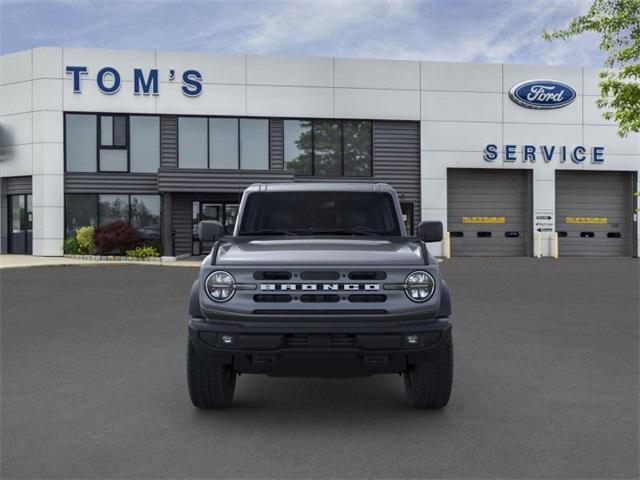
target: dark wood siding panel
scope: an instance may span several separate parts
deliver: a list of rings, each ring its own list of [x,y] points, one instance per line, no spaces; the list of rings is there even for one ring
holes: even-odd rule
[[[177,116],[169,116],[165,115],[161,116],[160,125],[160,163],[161,167],[177,167],[177,143],[178,139],[177,135]]]
[[[65,193],[158,193],[157,178],[157,174],[107,173],[67,173],[65,176]]]
[[[281,119],[270,119],[270,169],[284,169],[284,121]]]
[[[401,203],[414,203],[414,222],[416,226],[420,221],[421,214],[420,203],[420,128],[418,122],[390,122],[378,121],[373,123],[373,165],[374,181],[384,182],[389,184],[399,193]]]
[[[172,217],[174,236],[174,241],[175,255],[191,254],[192,250],[192,199],[178,196],[174,196],[173,204]]]
[[[10,195],[17,194],[32,194],[32,176],[25,176],[23,177],[6,177],[6,194]]]
[[[268,170],[250,171],[228,170],[182,169],[175,168],[170,169],[161,168],[158,177],[158,187],[160,191],[175,192],[202,192],[225,193],[239,193],[253,183],[293,182],[294,174],[283,170]]]

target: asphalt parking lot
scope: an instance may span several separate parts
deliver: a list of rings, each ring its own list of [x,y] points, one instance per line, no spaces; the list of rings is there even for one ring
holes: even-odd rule
[[[351,380],[281,379],[245,375],[239,378],[233,408],[208,412],[196,411],[189,402],[185,378],[186,300],[196,269],[149,266],[115,266],[30,268],[1,271],[1,478],[602,478],[638,478],[639,384],[638,331],[640,262],[629,259],[453,259],[442,264],[454,296],[455,377],[452,399],[446,410],[434,412],[411,409],[405,402],[401,378],[395,375]]]

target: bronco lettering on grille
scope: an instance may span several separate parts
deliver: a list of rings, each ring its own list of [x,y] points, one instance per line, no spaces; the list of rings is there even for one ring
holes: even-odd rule
[[[294,283],[266,283],[260,285],[260,290],[265,291],[380,291],[380,284],[368,283]]]

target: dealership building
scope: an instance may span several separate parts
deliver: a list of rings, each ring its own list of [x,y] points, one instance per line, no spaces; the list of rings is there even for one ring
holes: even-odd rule
[[[388,182],[399,194],[407,228],[411,234],[421,220],[442,220],[447,234],[443,242],[432,247],[436,255],[465,256],[637,256],[639,248],[638,211],[638,172],[640,168],[640,134],[618,137],[615,124],[602,118],[596,104],[599,93],[597,68],[302,57],[291,57],[69,48],[37,48],[0,57],[0,180],[2,252],[52,256],[63,255],[64,240],[80,227],[124,220],[136,228],[149,244],[157,245],[166,256],[199,255],[208,247],[199,242],[195,226],[202,219],[218,220],[232,231],[242,190],[254,182]]]

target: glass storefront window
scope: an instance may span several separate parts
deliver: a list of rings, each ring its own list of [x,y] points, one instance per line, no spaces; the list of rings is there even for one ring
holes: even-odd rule
[[[231,205],[225,205],[224,225],[225,231],[225,235],[233,235],[233,233],[237,219],[238,209],[239,206],[236,204]]]
[[[65,140],[66,170],[70,172],[95,172],[97,168],[96,147],[97,149],[97,119],[96,115],[81,114],[66,114],[65,119]]]
[[[312,175],[312,134],[311,121],[305,120],[284,120],[284,155],[285,169],[294,171],[297,175]]]
[[[161,201],[159,195],[131,195],[130,200],[130,210],[131,214],[130,221],[131,226],[139,232],[145,241],[145,244],[155,244],[159,245],[161,241]]]
[[[69,194],[65,196],[65,214],[66,236],[74,235],[76,230],[81,227],[88,226],[92,226],[96,227],[97,224],[98,196],[94,194]]]
[[[343,121],[343,128],[344,162],[344,176],[371,176],[372,152],[371,122],[367,121]]]
[[[120,220],[129,221],[129,197],[126,195],[104,195],[99,195],[98,212],[99,224],[103,225]]]
[[[131,172],[146,173],[156,173],[159,167],[160,159],[160,121],[158,116],[130,116],[130,168]]]
[[[208,168],[208,150],[207,139],[208,123],[207,118],[195,117],[178,117],[178,163],[180,168]]]
[[[337,121],[315,121],[313,125],[314,151],[314,174],[320,176],[341,176],[341,159],[342,155],[341,136],[341,122]]]

